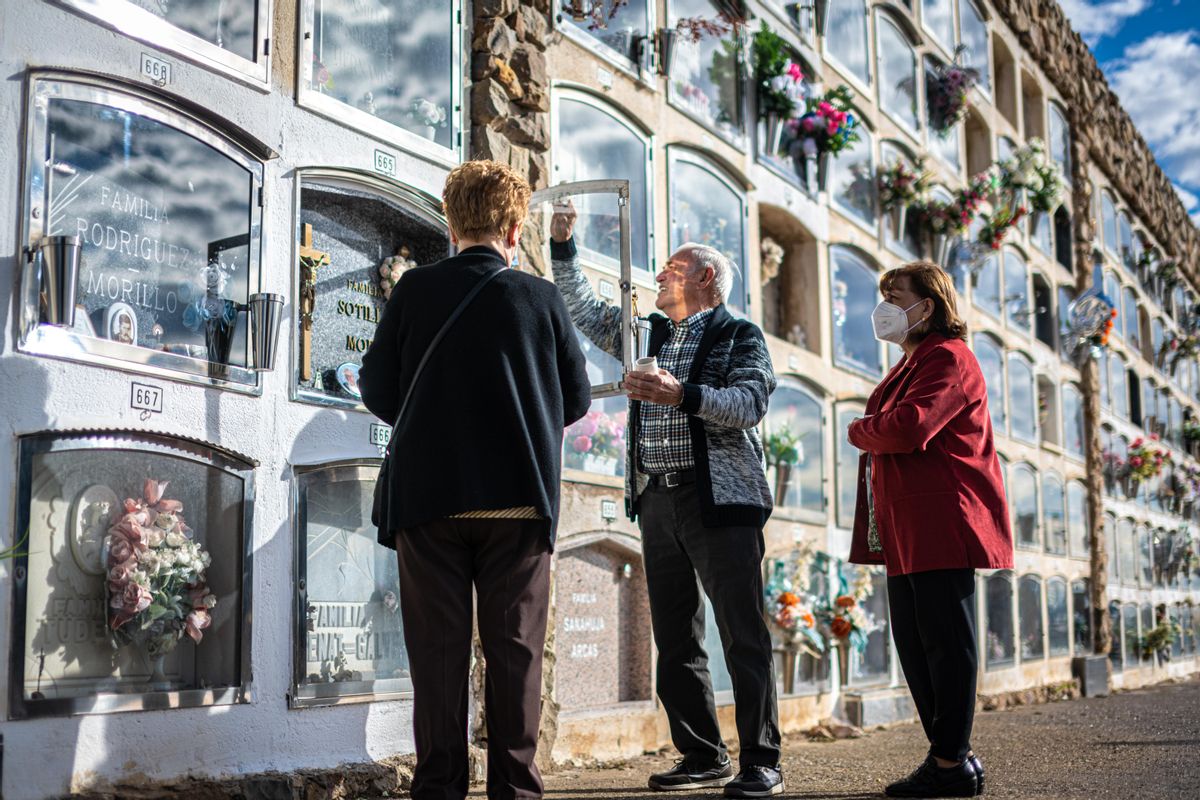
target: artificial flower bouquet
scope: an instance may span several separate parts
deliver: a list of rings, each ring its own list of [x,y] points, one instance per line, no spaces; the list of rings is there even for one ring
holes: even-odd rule
[[[418,265],[411,257],[411,252],[407,246],[401,246],[396,255],[385,258],[378,269],[379,285],[385,300],[389,299],[392,290],[398,282],[403,272]]]
[[[107,619],[114,648],[133,643],[142,646],[152,658],[171,652],[185,634],[198,644],[209,625],[217,599],[208,588],[205,573],[211,562],[210,554],[193,538],[193,532],[184,522],[182,502],[164,497],[168,482],[148,479],[144,482],[142,498],[126,498],[122,516],[109,530],[104,542],[107,598]]]
[[[803,544],[791,557],[790,567],[782,558],[773,562],[771,573],[764,586],[764,599],[766,615],[770,623],[776,627],[789,645],[803,650],[818,658],[825,650],[825,644],[818,627],[818,618],[813,598],[807,593],[808,583],[803,576],[807,575],[813,556],[811,545]]]
[[[758,87],[759,111],[763,114],[772,114],[784,118],[798,117],[805,109],[806,90],[803,81],[804,76],[800,65],[790,58],[788,48],[784,39],[772,31],[764,20],[759,31],[754,34],[752,45],[753,68]]]
[[[1033,138],[1025,145],[1019,148],[1008,158],[1000,162],[1001,179],[1004,187],[1014,192],[1025,190],[1029,208],[1033,211],[1051,213],[1061,206],[1065,193],[1065,183],[1060,166],[1050,158],[1041,139]]]
[[[877,628],[877,624],[863,608],[863,603],[872,593],[872,570],[860,567],[854,583],[825,603],[818,613],[822,621],[828,628],[830,633],[837,641],[851,645],[860,651],[866,648],[869,634]]]
[[[858,123],[851,111],[852,93],[846,85],[840,85],[821,96],[807,98],[805,113],[789,123],[795,140],[804,156],[814,156],[825,153],[836,155],[859,141]]]
[[[803,447],[798,434],[792,431],[789,423],[785,423],[777,429],[768,432],[764,439],[765,458],[768,466],[789,465],[795,465],[803,461]]]
[[[924,223],[933,233],[959,236],[966,232],[994,189],[993,183],[994,175],[988,171],[973,177],[965,188],[956,193],[950,200],[940,200],[936,198],[928,198],[917,208],[924,218]]]
[[[1158,434],[1150,434],[1148,440],[1140,437],[1136,439],[1130,444],[1128,454],[1128,473],[1131,478],[1138,481],[1148,480],[1161,474],[1164,463],[1170,463],[1172,459],[1170,452],[1156,446],[1159,439]]]
[[[923,158],[918,159],[914,167],[910,167],[903,159],[896,158],[890,165],[879,167],[876,181],[881,209],[886,212],[896,207],[909,207],[925,205],[932,180],[932,175],[925,167],[925,162]]]
[[[965,119],[969,106],[969,91],[980,81],[980,74],[977,69],[962,66],[960,58],[965,47],[961,45],[955,50],[955,60],[949,64],[936,66],[927,81],[927,101],[929,105],[931,127],[939,136],[946,137],[956,124]]]
[[[625,439],[627,411],[623,410],[610,415],[600,410],[592,410],[566,430],[566,466],[574,468],[584,468],[587,457],[615,459],[619,463],[625,454]]]

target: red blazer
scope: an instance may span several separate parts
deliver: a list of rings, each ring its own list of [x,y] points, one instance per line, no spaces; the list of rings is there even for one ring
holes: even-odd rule
[[[911,355],[897,363],[869,397],[865,418],[852,422],[847,433],[850,442],[865,453],[860,457],[856,512],[850,559],[853,563],[885,563],[889,575],[953,568],[1001,569],[1013,567],[1013,544],[1002,476],[993,438],[985,382],[974,354],[961,340],[930,333]],[[868,511],[865,475],[868,452],[872,457],[871,477],[877,528],[884,552],[871,552],[867,545]]]

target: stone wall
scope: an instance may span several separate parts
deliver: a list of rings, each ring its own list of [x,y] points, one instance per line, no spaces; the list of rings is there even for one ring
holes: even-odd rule
[[[1152,235],[1160,241],[1195,286],[1200,286],[1200,230],[1193,224],[1166,175],[1159,168],[1150,149],[1110,87],[1089,48],[1070,25],[1057,0],[989,0],[1007,24],[1016,33],[1025,52],[1038,63],[1049,80],[1056,86],[1066,106],[1075,143],[1073,154],[1083,150],[1102,171]],[[1077,207],[1077,233],[1091,240],[1090,226],[1079,225],[1090,216]]]

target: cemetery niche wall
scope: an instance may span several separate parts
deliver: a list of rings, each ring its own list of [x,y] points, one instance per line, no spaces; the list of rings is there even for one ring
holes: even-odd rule
[[[379,460],[355,460],[296,468],[296,583],[294,677],[290,701],[294,707],[410,697],[412,688],[399,603],[400,591],[396,552],[378,544],[370,518],[374,486],[379,467]]]
[[[152,96],[85,77],[50,74],[30,78],[23,218],[25,257],[21,291],[21,350],[258,393],[258,378],[249,365],[247,300],[260,289],[261,161],[232,140]],[[46,325],[43,305],[50,269],[38,252],[41,238],[54,235],[79,236],[81,247],[73,325]]]
[[[254,464],[246,458],[210,445],[151,433],[97,431],[29,434],[19,439],[18,529],[28,533],[27,546],[14,564],[9,713],[12,718],[240,703],[250,700],[250,597],[252,552],[247,534],[251,523]]]
[[[369,176],[317,170],[305,172],[300,181],[296,273],[298,320],[295,386],[297,399],[362,408],[357,376],[361,360],[371,342],[393,284],[406,269],[435,262],[449,255],[450,245],[446,224],[433,198]]]
[[[555,694],[563,710],[568,711],[607,706],[622,702],[651,700],[651,638],[648,600],[639,554],[609,541],[589,542],[585,540],[574,546],[567,542],[557,558],[555,583],[557,668]]]

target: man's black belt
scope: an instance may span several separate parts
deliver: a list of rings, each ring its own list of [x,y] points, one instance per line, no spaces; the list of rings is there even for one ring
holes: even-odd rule
[[[687,471],[672,472],[661,474],[653,474],[649,475],[649,485],[658,488],[674,488],[686,484],[694,483],[696,479],[696,475],[694,470],[685,470]]]

